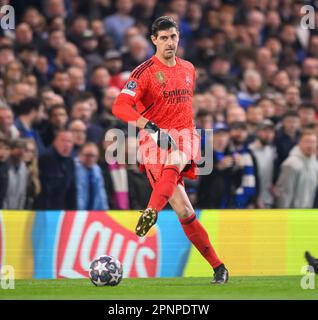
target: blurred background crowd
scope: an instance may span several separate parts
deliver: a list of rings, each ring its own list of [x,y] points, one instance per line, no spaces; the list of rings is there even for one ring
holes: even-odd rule
[[[15,30],[0,30],[0,209],[80,209],[84,210],[129,209],[145,209],[151,190],[145,174],[139,171],[138,165],[108,164],[104,158],[104,136],[109,129],[116,128],[127,130],[127,126],[111,114],[112,105],[132,70],[155,53],[149,38],[150,27],[155,18],[162,15],[170,15],[178,22],[180,30],[179,56],[192,62],[196,66],[197,78],[193,101],[193,108],[196,126],[204,131],[213,129],[213,139],[202,137],[202,147],[209,145],[213,148],[213,173],[186,182],[186,189],[194,206],[201,208],[318,208],[317,190],[318,180],[317,146],[318,124],[318,30],[303,27],[301,8],[306,4],[316,7],[316,1],[268,0],[192,0],[90,0],[6,0],[0,5],[11,4],[15,10]],[[127,137],[126,154],[138,143],[134,137]],[[318,7],[313,21],[318,27]]]

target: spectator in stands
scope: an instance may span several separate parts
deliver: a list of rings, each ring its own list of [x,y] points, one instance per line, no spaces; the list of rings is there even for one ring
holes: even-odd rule
[[[97,162],[99,157],[99,151],[97,146],[93,143],[86,143],[80,148],[78,157],[75,158],[76,178],[77,200],[77,210],[105,210],[109,209],[107,197],[102,172]]]
[[[26,139],[26,147],[24,155],[24,161],[27,167],[28,171],[28,178],[26,198],[25,209],[32,210],[30,209],[35,209],[34,204],[36,198],[39,194],[41,190],[41,186],[39,176],[38,159],[38,155],[36,143],[33,139]]]
[[[9,160],[8,180],[8,184],[7,191],[3,204],[3,208],[7,209],[11,209],[22,210],[25,208],[27,188],[28,178],[28,171],[26,165],[24,161],[24,156],[26,148],[26,140],[19,138],[11,141],[11,148]]]
[[[126,210],[130,208],[129,199],[128,178],[127,169],[125,164],[112,161],[108,161],[105,156],[101,160],[100,164],[105,182],[106,189],[108,196],[109,204],[111,209],[121,209]],[[109,147],[111,138],[104,140],[102,144],[103,151],[101,152],[105,155],[108,147]],[[126,149],[117,151],[120,153]],[[123,149],[126,146],[120,145]],[[105,158],[106,160],[106,166],[105,163]]]
[[[216,123],[213,128],[213,140],[208,141],[212,144],[213,150],[213,171],[208,175],[203,175],[199,177],[199,183],[197,195],[198,195],[198,207],[203,208],[232,208],[234,205],[235,190],[241,185],[242,173],[242,169],[235,165],[234,158],[229,149],[229,136],[228,127],[222,123]]]
[[[35,68],[38,58],[38,51],[34,45],[31,44],[20,47],[18,54],[19,58],[23,64],[24,70],[26,73],[31,74],[34,72]]]
[[[258,194],[258,187],[257,170],[256,161],[253,155],[247,145],[247,136],[248,138],[247,126],[245,122],[233,122],[230,126],[230,151],[233,157],[235,166],[241,168],[242,172],[242,181],[240,186],[235,190],[234,205],[235,208],[246,208],[255,207]]]
[[[63,46],[58,49],[57,52],[55,59],[54,59],[52,64],[50,67],[53,72],[57,70],[64,70],[70,67],[72,64],[75,58],[79,55],[79,51],[77,47],[72,43],[70,42],[66,42]]]
[[[275,135],[274,124],[271,120],[265,118],[258,126],[256,130],[256,138],[254,142],[249,145],[249,147],[253,154],[256,160],[258,177],[259,185],[259,194],[257,202],[257,208],[272,208],[274,204],[273,189],[274,167],[274,163],[276,156],[276,151],[272,144]]]
[[[100,114],[102,109],[102,99],[104,91],[108,86],[109,88],[110,79],[110,75],[106,67],[102,66],[98,66],[93,69],[91,79],[91,85],[90,89],[93,94],[94,94],[98,104],[98,114]]]
[[[9,180],[8,171],[9,173],[9,166],[8,161],[7,161],[10,155],[10,144],[8,140],[0,137],[0,209],[3,209],[3,202],[7,193],[8,184]]]
[[[5,68],[4,75],[3,80],[4,78],[4,84],[5,88],[11,85],[22,81],[23,71],[23,65],[17,60],[13,60],[13,61],[6,65]]]
[[[251,105],[255,105],[257,100],[261,97],[262,81],[261,75],[256,70],[252,69],[248,69],[244,74],[244,82],[242,83],[242,87],[240,92],[238,93],[237,97],[239,105],[245,109],[246,109]]]
[[[44,154],[39,157],[39,167],[41,187],[41,192],[38,197],[36,203],[36,208],[44,210],[73,210],[77,209],[76,194],[75,167],[73,158],[71,156],[73,145],[73,137],[70,131],[63,130],[58,132],[53,142],[53,144]]]
[[[33,40],[33,33],[31,27],[26,23],[21,23],[17,25],[15,31],[15,49],[18,50],[22,47],[20,46],[28,45],[32,44]]]
[[[11,62],[15,60],[14,53],[12,46],[12,45],[8,44],[4,44],[0,45],[0,73],[2,76],[7,65]]]
[[[134,25],[135,20],[130,14],[133,7],[133,3],[132,0],[120,0],[116,2],[116,12],[110,16],[106,17],[104,21],[105,29],[112,38],[116,49],[118,49],[122,46],[123,42],[123,38],[125,33],[128,28]]]
[[[205,146],[205,140],[206,136],[205,132],[212,129],[213,125],[213,114],[207,110],[205,109],[201,109],[197,111],[195,123],[196,123],[196,128],[201,130],[201,150],[203,150]]]
[[[297,111],[301,102],[300,93],[298,86],[294,85],[292,85],[287,88],[285,94],[286,108],[288,112],[288,110]]]
[[[87,127],[87,139],[88,141],[96,143],[98,145],[103,140],[104,136],[104,132],[102,128],[97,124],[95,124],[92,120],[92,110],[90,104],[88,100],[84,98],[84,99],[79,98],[79,99],[74,102],[72,106],[71,114],[71,118],[72,120],[79,119],[83,121]]]
[[[23,100],[28,97],[31,97],[31,90],[30,86],[26,83],[20,82],[22,83],[17,83],[9,85],[6,89],[6,97],[7,103],[8,103],[15,114],[18,114],[18,110],[20,102]]]
[[[78,98],[79,94],[84,91],[85,91],[86,87],[85,76],[83,69],[80,68],[75,66],[71,66],[68,70],[68,72],[70,80],[70,86],[69,90],[72,97],[74,99]]]
[[[14,122],[14,117],[13,112],[9,107],[5,105],[1,105],[0,108],[0,138],[10,139],[14,139],[18,138],[20,134],[19,133],[18,129],[15,127]]]
[[[261,107],[257,106],[251,106],[247,108],[246,115],[248,134],[248,138],[247,143],[253,142],[255,138],[256,130],[259,124],[264,120],[263,111]]]
[[[87,63],[88,72],[90,73],[93,69],[95,67],[102,64],[103,62],[102,56],[100,54],[98,48],[98,41],[97,37],[92,30],[85,30],[82,35],[80,42],[81,53],[83,57]]]
[[[63,47],[66,42],[65,32],[62,30],[57,29],[53,29],[53,30],[49,32],[48,39],[45,46],[44,47],[41,51],[41,54],[47,58],[49,66],[51,66],[52,66],[58,50]],[[49,67],[48,71],[50,76],[55,71],[50,68],[52,67]]]
[[[290,151],[298,142],[300,134],[300,120],[297,112],[289,111],[284,114],[282,120],[282,126],[276,133],[274,141],[274,145],[277,151],[277,156],[275,164],[275,171],[274,178],[276,182],[279,172],[280,166],[283,162],[288,156]]]
[[[256,105],[260,107],[261,107],[264,118],[267,119],[271,120],[275,125],[279,120],[276,116],[275,111],[275,106],[273,101],[271,98],[263,97],[262,98],[258,100]]]
[[[139,34],[139,35],[134,36],[129,38],[127,42],[127,51],[123,56],[123,63],[124,61],[123,69],[126,70],[132,70],[134,69],[144,61],[148,59],[149,58],[148,53],[148,43],[145,37]]]
[[[89,26],[88,21],[86,17],[82,15],[76,15],[71,22],[69,29],[68,36],[69,40],[78,46],[80,45],[82,37],[85,32],[88,28]]]
[[[103,110],[102,112],[99,120],[100,124],[106,132],[108,129],[113,128],[125,128],[126,124],[121,121],[116,117],[112,114],[112,106],[117,96],[119,95],[120,91],[117,87],[109,87],[104,90],[104,93],[102,101]]]
[[[128,137],[125,144],[126,148],[125,153],[126,153],[127,165],[126,167],[127,171],[128,186],[129,198],[129,205],[130,209],[136,210],[140,210],[147,205],[151,195],[151,186],[145,172],[140,172],[139,166],[137,162],[133,163],[129,163],[128,160],[133,159],[137,149],[137,141],[136,137]]]
[[[43,105],[39,99],[30,97],[22,100],[19,106],[19,115],[15,122],[15,126],[19,131],[21,137],[26,138],[30,138],[34,139],[37,145],[37,149],[39,150],[39,154],[42,154],[45,150],[45,148],[41,137],[38,131],[34,127],[35,124],[41,120],[41,107],[43,110]]]
[[[316,155],[317,153],[317,137],[314,131],[308,130],[302,131],[299,142],[291,151],[287,159],[283,162],[280,174],[276,185],[277,207],[280,208],[311,208],[313,207],[316,190],[318,183],[318,164]]]
[[[109,84],[110,86],[114,86],[121,90],[124,86],[127,79],[125,77],[123,71],[122,73],[123,67],[123,61],[122,56],[120,52],[116,50],[110,50],[105,54],[104,61],[105,65],[111,76]]]
[[[234,122],[246,122],[246,113],[243,108],[239,107],[231,107],[227,112],[226,117],[226,121],[228,125],[230,125]]]
[[[43,140],[44,145],[47,147],[51,145],[57,132],[63,129],[65,129],[68,118],[67,111],[64,105],[60,104],[55,104],[49,109],[48,114],[48,122],[44,129],[41,131],[41,135]]]
[[[66,70],[58,70],[54,72],[51,82],[52,89],[53,89],[55,93],[62,96],[66,106],[70,106],[71,98],[69,90],[70,90],[70,79],[69,75]]]
[[[309,102],[305,102],[300,105],[298,109],[298,113],[300,121],[301,128],[303,129],[314,124],[315,122],[316,112],[315,107],[313,104]]]
[[[69,123],[68,128],[72,134],[73,136],[74,145],[73,150],[73,155],[76,156],[81,148],[83,147],[83,145],[87,143],[87,136],[86,131],[87,133],[87,128],[85,124],[82,120],[78,119],[74,120],[73,120]]]
[[[44,114],[47,115],[48,115],[50,108],[54,105],[64,105],[64,100],[62,96],[57,94],[49,87],[45,87],[41,90],[40,95],[41,101],[43,102],[44,108]],[[65,106],[67,110],[68,110],[67,106]]]

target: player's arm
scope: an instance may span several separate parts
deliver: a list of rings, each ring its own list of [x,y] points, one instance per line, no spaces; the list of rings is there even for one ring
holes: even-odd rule
[[[125,122],[135,122],[137,127],[144,128],[148,120],[142,116],[135,108],[137,102],[142,94],[141,89],[137,89],[138,85],[136,81],[132,80],[129,80],[115,101],[112,107],[112,112],[115,116],[119,118]]]
[[[148,119],[144,117],[134,108],[136,104],[140,99],[146,90],[141,81],[137,82],[137,80],[133,79],[129,79],[125,87],[121,92],[115,101],[112,108],[112,113],[117,117],[126,122],[132,122],[136,123],[136,126],[149,132],[151,136],[156,142],[158,146],[164,149],[169,149],[172,147],[176,148],[176,144],[172,138],[169,134],[162,130],[154,123]]]

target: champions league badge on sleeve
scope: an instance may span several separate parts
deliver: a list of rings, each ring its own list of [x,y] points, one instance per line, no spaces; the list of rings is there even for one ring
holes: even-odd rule
[[[130,81],[126,84],[125,88],[120,91],[123,93],[125,93],[132,96],[133,98],[136,94],[135,89],[137,88],[137,84],[136,81],[130,80],[132,81]]]
[[[129,81],[126,86],[126,88],[130,90],[134,90],[137,86],[137,83],[136,82],[132,80],[133,81]]]

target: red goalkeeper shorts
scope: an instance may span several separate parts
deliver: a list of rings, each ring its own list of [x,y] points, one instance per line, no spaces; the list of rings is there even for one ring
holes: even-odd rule
[[[158,147],[155,141],[147,134],[141,134],[139,153],[142,161],[140,165],[140,170],[145,171],[150,182],[153,187],[160,178],[168,156],[173,150],[164,150]],[[197,177],[196,173],[197,167],[195,162],[200,158],[200,138],[195,130],[184,131],[169,131],[170,134],[176,142],[178,150],[182,151],[186,155],[187,163],[180,175],[178,183],[184,186],[183,176],[191,179],[196,179]]]

